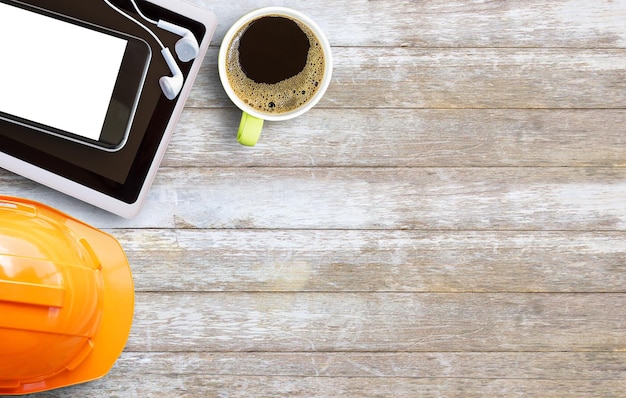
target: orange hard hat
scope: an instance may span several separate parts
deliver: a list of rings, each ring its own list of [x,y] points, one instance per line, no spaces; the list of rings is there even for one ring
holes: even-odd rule
[[[131,328],[134,304],[133,282],[129,265],[123,250],[115,238],[45,205],[22,199],[0,196],[0,395],[14,395],[38,392],[94,380],[103,376],[109,371],[123,350]]]

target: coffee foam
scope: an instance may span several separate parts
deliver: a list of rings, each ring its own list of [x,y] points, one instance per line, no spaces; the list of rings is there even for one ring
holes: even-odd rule
[[[311,30],[297,20],[283,15],[274,15],[293,20],[308,37],[310,45],[305,68],[301,72],[294,76],[274,84],[259,83],[247,77],[243,70],[239,61],[239,41],[245,31],[254,21],[252,21],[238,31],[230,44],[226,62],[227,75],[230,86],[238,97],[249,106],[260,112],[270,114],[278,114],[290,112],[299,108],[312,99],[321,84],[323,78],[325,67],[324,51],[319,41]]]

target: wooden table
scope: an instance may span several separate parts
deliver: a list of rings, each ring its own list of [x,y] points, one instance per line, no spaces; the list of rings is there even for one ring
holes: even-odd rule
[[[8,172],[0,171],[0,192],[42,201],[108,231],[120,240],[130,260],[137,288],[134,326],[124,352],[105,379],[41,395],[45,397],[239,397],[350,396],[429,397],[555,396],[624,397],[626,389],[626,1],[553,0],[469,1],[350,1],[278,2],[193,0],[195,4],[213,10],[221,23],[143,212],[134,220],[121,219]],[[220,41],[229,25],[248,10],[274,3],[299,9],[314,18],[327,33],[334,50],[334,77],[325,97],[314,110],[291,122],[267,123],[260,144],[250,149],[235,142],[239,113],[226,96],[218,80],[216,58]]]

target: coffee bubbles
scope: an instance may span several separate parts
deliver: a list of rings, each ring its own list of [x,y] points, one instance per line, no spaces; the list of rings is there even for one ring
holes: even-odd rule
[[[268,114],[279,114],[291,112],[301,107],[313,98],[324,78],[325,64],[324,50],[317,37],[308,27],[297,20],[286,16],[276,15],[267,15],[251,21],[241,28],[231,41],[226,61],[226,73],[228,81],[236,95],[249,106],[260,112]]]

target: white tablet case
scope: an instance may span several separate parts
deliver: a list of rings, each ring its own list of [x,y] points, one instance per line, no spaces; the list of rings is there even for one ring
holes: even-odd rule
[[[0,167],[96,206],[125,218],[134,218],[139,214],[163,157],[175,127],[183,110],[185,102],[189,94],[207,51],[218,21],[212,12],[208,11],[178,0],[147,0],[151,3],[203,24],[206,29],[206,33],[199,44],[200,51],[192,64],[181,91],[176,100],[176,104],[156,153],[152,160],[149,170],[136,201],[132,203],[127,203],[75,182],[56,174],[4,153],[0,151]]]

